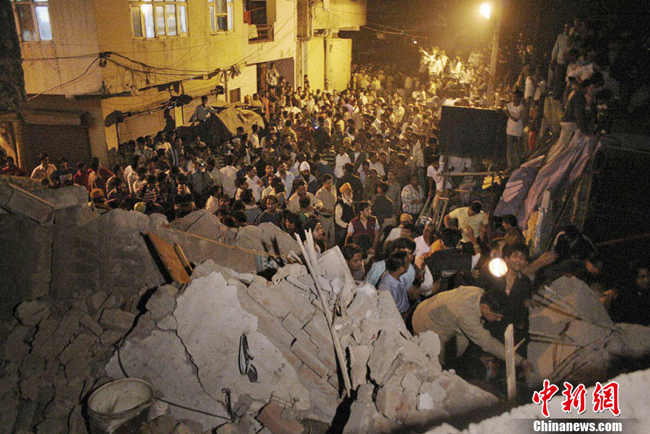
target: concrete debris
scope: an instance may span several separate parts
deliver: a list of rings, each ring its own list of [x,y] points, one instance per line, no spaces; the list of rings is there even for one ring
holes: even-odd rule
[[[128,331],[132,326],[136,315],[132,313],[123,311],[119,309],[105,309],[102,313],[99,319],[99,323],[104,329],[122,332]]]
[[[327,320],[315,291],[314,279],[303,264],[279,264],[270,281],[257,274],[257,263],[277,246],[282,255],[301,251],[297,242],[272,224],[230,229],[202,210],[169,224],[163,216],[115,210],[99,216],[88,210],[84,189],[27,190],[53,205],[55,218],[42,223],[9,211],[0,214],[0,225],[10,230],[0,232],[0,254],[22,262],[8,271],[16,285],[1,289],[6,303],[0,307],[0,367],[0,432],[84,433],[85,424],[82,402],[93,389],[112,379],[130,376],[151,382],[157,399],[169,402],[143,428],[147,433],[201,433],[220,427],[216,432],[246,434],[258,433],[303,432],[302,419],[331,423],[342,401],[339,369],[348,369],[356,395],[344,433],[375,433],[403,431],[495,404],[496,398],[442,369],[438,360],[440,341],[432,331],[413,338],[408,331],[389,293],[378,293],[372,285],[355,285],[338,247],[325,252],[315,263],[327,307],[334,315],[333,324],[346,357],[344,367],[338,363]],[[189,286],[166,282],[142,236],[143,231],[152,231],[169,242],[179,244],[195,267]],[[647,328],[619,327],[612,338],[591,352],[646,354]],[[553,324],[567,331],[567,344],[578,345],[588,332],[581,323]],[[589,306],[588,320],[597,320],[596,302],[581,294],[572,302]]]
[[[55,301],[35,301],[23,303],[16,308],[16,316],[21,322],[13,322],[0,351],[3,373],[0,384],[0,433],[21,432],[69,433],[76,434],[86,433],[86,425],[81,404],[85,396],[94,388],[106,381],[102,370],[112,353],[111,345],[123,336],[124,332],[105,330],[97,320],[98,312],[91,316],[88,306],[94,304],[90,297],[74,302],[71,306]],[[131,318],[130,328],[135,317],[133,313],[113,309],[115,317]],[[111,340],[104,339],[107,334],[114,334]]]
[[[274,434],[300,434],[304,432],[304,428],[298,421],[283,417],[282,409],[276,402],[271,402],[264,407],[260,412],[257,419]]]
[[[35,300],[22,303],[16,307],[15,316],[24,326],[35,326],[39,324],[41,320],[42,320],[50,316],[50,309],[48,304],[42,301]]]
[[[536,297],[537,305],[530,310],[530,331],[533,338],[528,348],[528,358],[535,366],[535,375],[527,377],[528,386],[532,388],[542,384],[543,379],[557,380],[588,384],[607,380],[609,367],[619,356],[637,358],[641,358],[650,355],[650,328],[624,324],[615,326],[595,292],[584,282],[574,277],[561,277],[539,291]],[[557,351],[558,344],[562,346],[562,351]]]

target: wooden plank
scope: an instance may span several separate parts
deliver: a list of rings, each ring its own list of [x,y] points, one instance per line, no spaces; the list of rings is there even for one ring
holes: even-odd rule
[[[173,280],[182,284],[189,284],[191,280],[189,275],[185,268],[183,263],[176,251],[173,245],[169,243],[154,233],[144,232],[143,235],[149,239],[160,259]]]
[[[187,258],[184,252],[184,251],[180,245],[176,243],[174,243],[173,247],[182,264],[188,273],[189,273],[193,272],[193,268],[191,264]]]
[[[504,334],[505,340],[506,363],[507,385],[508,401],[512,403],[516,401],[516,371],[515,358],[514,335],[513,325],[509,323]]]

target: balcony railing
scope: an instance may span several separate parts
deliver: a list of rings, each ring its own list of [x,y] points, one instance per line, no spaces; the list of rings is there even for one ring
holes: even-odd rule
[[[272,42],[274,39],[274,28],[273,24],[250,24],[249,27],[249,43],[253,43]]]

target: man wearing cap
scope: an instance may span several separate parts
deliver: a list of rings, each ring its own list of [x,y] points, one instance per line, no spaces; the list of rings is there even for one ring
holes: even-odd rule
[[[336,244],[342,247],[345,241],[347,235],[349,223],[355,216],[353,205],[353,194],[351,184],[347,183],[341,185],[339,189],[341,196],[335,207],[335,228]]]
[[[319,187],[317,179],[311,174],[311,169],[310,165],[307,161],[300,162],[299,170],[302,178],[307,184],[307,191],[312,194],[316,194]]]

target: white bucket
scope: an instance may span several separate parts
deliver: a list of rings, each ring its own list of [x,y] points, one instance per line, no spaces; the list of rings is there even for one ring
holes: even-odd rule
[[[113,381],[105,384],[94,391],[88,399],[88,410],[91,432],[112,434],[129,421],[144,413],[154,403],[154,393],[153,388],[148,382],[138,379],[128,378]]]

